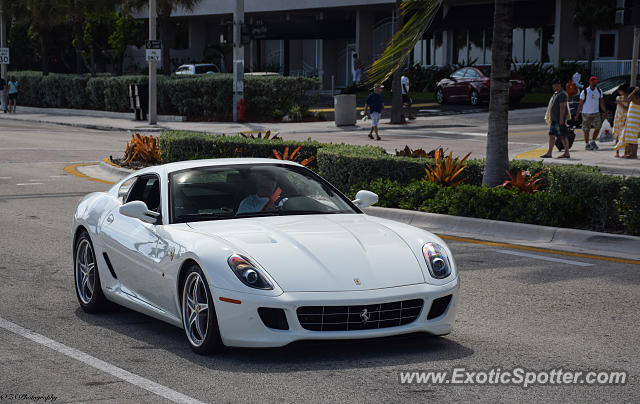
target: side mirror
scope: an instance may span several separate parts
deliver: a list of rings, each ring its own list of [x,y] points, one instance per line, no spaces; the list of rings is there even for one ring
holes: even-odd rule
[[[356,195],[356,199],[352,201],[357,207],[361,208],[365,208],[373,205],[378,202],[378,195],[370,191],[364,190],[359,190]]]
[[[156,223],[157,219],[160,215],[159,213],[149,210],[144,202],[140,201],[132,201],[122,205],[119,209],[119,211],[122,215],[138,219],[144,222],[154,224]]]

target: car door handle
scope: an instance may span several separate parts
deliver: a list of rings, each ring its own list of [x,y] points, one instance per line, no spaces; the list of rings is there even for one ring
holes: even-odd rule
[[[109,223],[112,223],[114,221],[114,217],[113,214],[111,214],[107,217],[106,221]]]

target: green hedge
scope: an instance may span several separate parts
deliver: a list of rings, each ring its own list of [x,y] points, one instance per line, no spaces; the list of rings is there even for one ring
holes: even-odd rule
[[[99,76],[64,74],[51,74],[44,76],[38,72],[10,72],[19,82],[20,95],[19,104],[29,106],[51,108],[71,108],[90,109],[123,112],[130,112],[128,93],[128,84],[147,83],[147,76]],[[158,76],[158,112],[162,114],[183,115],[193,118],[204,118],[227,119],[232,115],[232,74],[215,74],[198,76]],[[247,119],[254,121],[280,117],[289,112],[294,105],[308,106],[315,100],[306,94],[311,90],[318,89],[320,84],[317,79],[298,77],[266,76],[268,77],[245,77],[245,95]]]
[[[516,190],[469,185],[462,185],[455,187],[447,187],[432,183],[423,179],[415,179],[406,184],[386,179],[378,178],[366,184],[352,186],[348,196],[353,197],[359,189],[365,188],[379,195],[378,206],[424,211],[442,214],[554,226],[579,227],[584,224],[582,218],[574,214],[572,198],[567,195],[543,192],[533,194],[521,193]]]
[[[528,170],[532,174],[543,171],[544,192],[530,195],[511,190],[481,186],[484,167],[484,159],[468,160],[461,175],[465,182],[457,187],[443,187],[424,181],[425,167],[433,161],[420,158],[397,157],[386,153],[381,147],[321,143],[313,141],[299,142],[295,141],[254,139],[237,136],[226,136],[188,132],[163,132],[159,138],[164,162],[169,162],[201,158],[240,157],[272,157],[272,149],[283,151],[287,145],[291,149],[301,146],[301,157],[317,156],[311,167],[340,190],[354,194],[359,189],[369,189],[379,195],[381,206],[474,217],[546,225],[612,231],[624,231],[629,234],[640,234],[640,179],[604,175],[594,166],[551,166],[536,162],[515,160],[510,162],[510,170]]]

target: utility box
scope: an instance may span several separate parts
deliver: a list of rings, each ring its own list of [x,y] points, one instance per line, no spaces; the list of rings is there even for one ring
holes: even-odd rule
[[[334,106],[335,126],[354,126],[356,123],[356,94],[345,94],[343,95],[338,95],[334,96]]]

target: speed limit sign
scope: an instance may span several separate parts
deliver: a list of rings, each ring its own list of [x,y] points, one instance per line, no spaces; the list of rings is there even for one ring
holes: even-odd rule
[[[9,48],[0,48],[0,64],[9,64],[10,60],[10,57]]]

